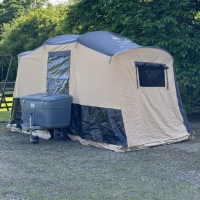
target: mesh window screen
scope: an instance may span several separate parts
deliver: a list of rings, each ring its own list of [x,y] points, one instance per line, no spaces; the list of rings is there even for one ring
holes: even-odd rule
[[[138,69],[139,81],[140,87],[165,87],[165,72],[164,70],[168,68],[166,66],[161,64],[147,63],[136,63],[136,65]]]
[[[60,52],[50,52],[49,55],[48,60],[47,79],[47,91],[48,93],[61,94],[69,94],[69,85],[70,67],[70,51],[64,51]]]

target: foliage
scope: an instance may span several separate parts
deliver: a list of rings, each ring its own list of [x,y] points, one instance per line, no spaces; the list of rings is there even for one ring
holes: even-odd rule
[[[65,20],[63,22],[63,29],[68,32],[79,34],[83,34],[89,31],[100,30],[102,29],[118,33],[131,39],[138,44],[145,46],[157,46],[166,49],[172,54],[175,59],[175,69],[183,102],[188,113],[200,112],[200,29],[200,0],[183,0],[179,3],[175,0],[158,0],[140,0],[132,1],[126,0],[122,1],[118,0],[92,0],[88,2],[87,0],[80,0],[75,4],[70,6],[66,14]]]
[[[0,5],[0,40],[2,40],[2,35],[4,32],[4,35],[7,34],[7,27],[8,27],[13,25],[7,24],[16,18],[21,17],[19,16],[26,15],[30,10],[34,10],[43,6],[47,3],[48,3],[48,0],[3,0],[2,4],[1,2]],[[6,77],[7,70],[6,69],[9,65],[9,61],[3,57],[1,57],[0,60],[0,67],[3,67],[4,69],[2,77]],[[14,70],[13,68],[11,72],[8,80],[15,80],[15,76],[17,63],[17,59],[15,58],[13,61]],[[6,51],[6,49],[2,46],[0,46],[1,48],[0,53],[4,55],[5,53],[12,54],[12,52]],[[4,41],[0,41],[1,43]]]
[[[5,24],[4,27],[4,32],[2,36],[2,43],[4,50],[5,51],[16,55],[17,54],[21,52],[31,50],[39,46],[47,39],[58,34],[60,34],[59,22],[61,17],[62,17],[63,8],[59,6],[57,10],[56,10],[51,6],[47,7],[49,8],[40,8],[34,11],[29,12],[28,15],[23,15],[18,18],[13,20],[11,24]]]
[[[56,35],[61,34],[60,24],[65,8],[62,4],[55,7],[50,5],[46,8],[39,8],[35,10],[30,11],[27,15],[22,15],[15,19],[9,24],[4,24],[4,31],[2,35],[2,39],[0,42],[0,54],[9,54],[16,55],[22,52],[32,50],[36,48],[42,44],[45,40]],[[16,61],[15,63],[15,68],[12,69],[15,70],[11,72],[13,81],[16,73]]]
[[[26,12],[30,9],[35,9],[41,7],[47,3],[49,1],[45,0],[3,0],[2,4],[1,2],[0,5],[0,24],[2,27],[3,23],[7,23],[11,21],[14,18],[18,17],[22,14]]]

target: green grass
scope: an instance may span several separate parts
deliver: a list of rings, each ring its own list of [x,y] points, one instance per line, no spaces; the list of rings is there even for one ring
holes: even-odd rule
[[[1,111],[0,114],[0,122],[4,121],[3,122],[5,121],[9,121],[10,115],[10,111]]]

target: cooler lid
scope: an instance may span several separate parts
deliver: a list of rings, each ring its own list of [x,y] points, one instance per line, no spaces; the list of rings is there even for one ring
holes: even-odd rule
[[[38,101],[49,102],[54,101],[58,101],[62,100],[71,99],[72,97],[70,95],[66,94],[59,94],[43,93],[36,93],[38,94],[34,94],[23,96],[20,97],[20,100]]]

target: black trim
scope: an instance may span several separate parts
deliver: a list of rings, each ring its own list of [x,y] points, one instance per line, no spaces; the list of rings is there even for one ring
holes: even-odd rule
[[[23,123],[23,120],[21,118],[22,114],[21,109],[20,98],[13,98],[12,108],[11,113],[11,117],[9,123],[12,124],[19,124]]]
[[[71,134],[80,136],[81,138],[92,141],[111,144],[115,145],[119,145],[127,147],[127,140],[125,132],[123,120],[121,110],[108,108],[104,108],[91,106],[85,106],[77,104],[72,104],[72,112],[70,130]]]
[[[50,51],[48,57],[52,57],[61,56],[70,56],[71,55],[71,51],[69,50],[65,51],[61,51],[51,52]]]
[[[140,62],[136,61],[135,63],[136,67],[146,66],[153,67],[161,67],[165,69],[166,69],[170,68],[165,65],[167,64],[158,63],[144,62]]]
[[[183,119],[183,123],[186,128],[187,132],[190,134],[194,133],[193,132],[192,128],[190,126],[185,110],[183,106],[183,105],[180,94],[176,78],[174,75],[175,86],[176,88],[176,93],[178,101],[179,109]]]

